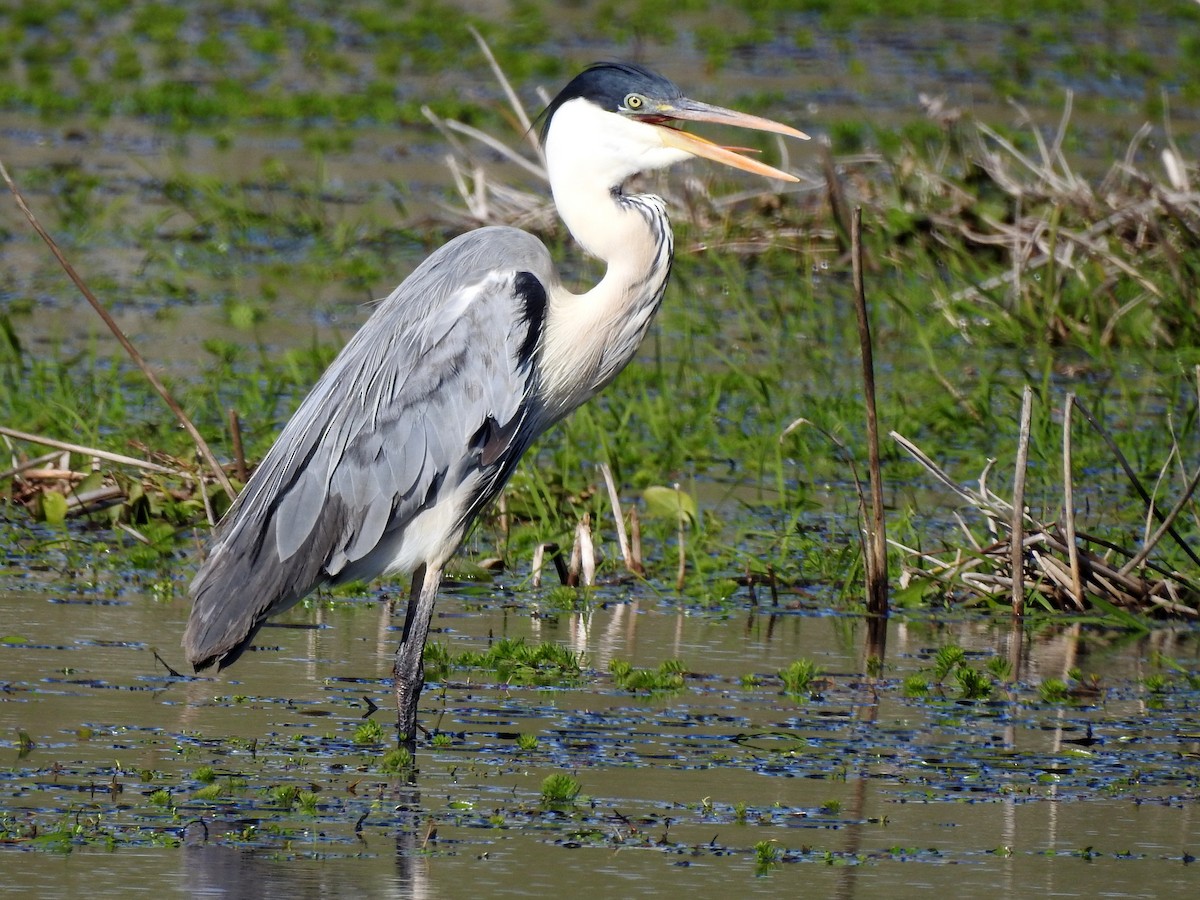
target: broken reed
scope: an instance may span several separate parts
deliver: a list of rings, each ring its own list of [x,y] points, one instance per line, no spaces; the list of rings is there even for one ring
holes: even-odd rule
[[[1196,552],[1174,526],[1185,509],[1195,509],[1194,495],[1200,483],[1200,466],[1181,483],[1179,496],[1166,512],[1137,475],[1104,426],[1073,393],[1066,396],[1063,420],[1063,483],[1057,520],[1046,521],[1034,515],[1025,502],[1033,391],[1025,387],[1020,418],[1012,501],[1005,500],[987,485],[993,460],[985,464],[975,489],[958,482],[912,441],[893,431],[891,437],[928,472],[984,519],[986,537],[979,537],[956,512],[964,543],[937,554],[890,542],[905,553],[904,580],[941,584],[949,593],[997,600],[1007,592],[1015,617],[1025,614],[1030,600],[1038,599],[1043,607],[1071,612],[1093,611],[1126,628],[1145,629],[1144,615],[1200,620],[1200,587],[1195,578],[1151,558],[1166,537],[1200,570]],[[1112,537],[1081,531],[1076,523],[1070,424],[1076,408],[1112,451],[1114,466],[1120,468],[1143,503],[1147,526],[1140,546],[1125,547]],[[1165,484],[1167,467],[1181,455],[1177,445],[1172,448],[1158,481]]]
[[[878,616],[886,616],[888,612],[888,585],[886,529],[882,491],[883,486],[880,460],[873,353],[864,279],[861,234],[862,208],[855,206],[851,226],[851,253],[856,315],[860,342],[864,400],[868,448],[868,475],[870,487],[870,511],[863,509],[864,547],[864,569],[866,574],[867,604],[868,613]]]
[[[236,493],[223,468],[217,461],[202,435],[134,345],[130,341],[104,306],[71,264],[28,206],[23,196],[4,164],[0,160],[0,174],[12,193],[18,206],[34,230],[47,246],[61,267],[145,377],[147,381],[168,407],[195,443],[197,451],[209,467],[211,474],[221,486],[232,502],[236,497]]]

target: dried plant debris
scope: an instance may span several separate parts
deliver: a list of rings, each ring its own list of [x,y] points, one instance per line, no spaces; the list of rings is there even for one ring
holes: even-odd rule
[[[1189,579],[1148,559],[1164,528],[1160,527],[1139,549],[1129,549],[1105,538],[1075,530],[1076,545],[1069,543],[1063,521],[1045,522],[1023,510],[1022,571],[1014,576],[1012,545],[1013,505],[988,487],[993,461],[987,462],[974,488],[959,483],[913,442],[893,431],[891,437],[943,486],[957,495],[970,511],[982,520],[982,527],[972,528],[960,512],[954,513],[965,542],[939,554],[921,551],[890,541],[906,555],[901,587],[925,579],[945,585],[953,592],[977,600],[1004,598],[1012,592],[1014,577],[1020,577],[1025,592],[1053,609],[1074,612],[1094,611],[1143,629],[1144,622],[1129,613],[1199,619],[1200,590]],[[1191,498],[1190,489],[1182,500]]]

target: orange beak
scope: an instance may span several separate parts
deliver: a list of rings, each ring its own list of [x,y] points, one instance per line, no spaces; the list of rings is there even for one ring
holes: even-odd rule
[[[637,117],[642,121],[657,126],[663,145],[700,157],[715,161],[735,168],[772,178],[794,182],[800,180],[795,176],[744,155],[746,149],[718,145],[706,139],[680,130],[666,123],[673,121],[700,121],[717,123],[754,130],[781,134],[805,140],[809,139],[808,135],[790,126],[764,118],[684,98],[669,105],[664,104],[650,114]]]

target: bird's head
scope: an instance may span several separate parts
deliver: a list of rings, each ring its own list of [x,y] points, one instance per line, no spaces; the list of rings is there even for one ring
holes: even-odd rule
[[[797,181],[797,177],[745,155],[746,149],[719,145],[681,130],[678,124],[692,121],[709,122],[808,139],[802,131],[774,121],[690,99],[670,80],[638,65],[622,63],[598,63],[587,68],[563,88],[542,114],[542,137],[552,171],[556,160],[571,160],[573,167],[587,166],[590,171],[616,185],[637,172],[662,168],[691,157],[700,157],[757,174],[788,181]]]

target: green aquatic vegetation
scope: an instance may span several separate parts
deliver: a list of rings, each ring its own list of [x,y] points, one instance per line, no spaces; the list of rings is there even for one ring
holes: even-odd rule
[[[989,676],[970,666],[963,664],[956,669],[954,675],[959,687],[961,698],[968,700],[985,700],[991,695],[993,688],[993,682]]]
[[[203,784],[210,784],[215,781],[217,775],[215,770],[212,766],[204,765],[199,767],[192,773],[192,777]]]
[[[760,877],[766,874],[773,868],[778,865],[782,857],[782,853],[775,840],[760,840],[754,845],[755,865],[755,873]]]
[[[1142,683],[1147,692],[1160,695],[1167,693],[1170,689],[1170,683],[1167,677],[1161,673],[1152,673],[1143,678]]]
[[[578,588],[565,585],[555,585],[544,592],[542,596],[542,603],[548,608],[568,611],[585,610],[591,605],[590,591],[586,588]]]
[[[581,784],[577,778],[565,773],[556,773],[547,776],[542,782],[540,791],[542,803],[547,806],[568,805],[573,804],[581,791]]]
[[[665,660],[655,669],[646,669],[636,668],[626,660],[613,659],[610,663],[609,670],[618,689],[632,692],[667,693],[681,690],[685,685],[683,665],[679,660]]]
[[[18,818],[5,814],[0,814],[0,844],[9,844],[50,852],[66,853],[77,847],[92,847],[108,850],[116,849],[117,837],[100,816],[71,814],[57,818]],[[172,846],[172,842],[166,838],[163,845]]]
[[[1165,683],[1173,682],[1184,690],[1195,691],[1200,691],[1200,669],[1194,670],[1189,668],[1178,660],[1157,652],[1153,658],[1154,664],[1167,670]]]
[[[517,745],[518,749],[524,752],[529,752],[536,751],[539,747],[539,740],[536,735],[527,733],[518,734],[517,741]]]
[[[207,784],[193,793],[191,798],[194,800],[211,802],[220,799],[224,793],[222,785],[214,783]]]
[[[373,719],[369,719],[356,727],[353,737],[354,743],[362,746],[377,745],[384,740],[385,735],[383,726]]]
[[[1004,680],[1002,673],[1006,672],[1006,666],[995,664],[990,660],[982,669],[969,662],[965,649],[955,644],[944,644],[934,653],[931,666],[921,671],[906,676],[901,686],[904,696],[916,699],[926,698],[935,694],[943,696],[948,685],[953,685],[962,700],[985,700],[990,697],[1000,681]]]
[[[285,809],[289,809],[296,805],[299,799],[301,792],[300,788],[293,784],[283,784],[268,789],[268,794],[272,802]]]
[[[380,759],[379,766],[380,770],[386,774],[405,774],[412,770],[414,762],[412,753],[406,748],[401,747],[390,750]]]
[[[170,791],[166,789],[157,789],[147,797],[147,801],[152,805],[160,807],[169,807],[172,802],[172,796]]]
[[[948,644],[941,647],[936,651],[934,659],[933,674],[935,681],[940,684],[946,680],[950,675],[966,663],[966,657],[965,650],[958,645]]]
[[[427,680],[432,681],[444,681],[448,676],[452,666],[451,652],[446,644],[436,641],[427,641],[423,651],[423,662]]]
[[[483,652],[466,651],[453,660],[453,667],[482,669],[492,672],[502,681],[526,684],[553,684],[573,681],[582,673],[582,664],[579,656],[562,645],[551,642],[528,646],[523,639],[506,639],[495,642]]]
[[[1058,678],[1046,678],[1039,684],[1038,691],[1042,701],[1048,704],[1059,704],[1065,702],[1069,699],[1069,687],[1067,683]]]
[[[779,672],[786,693],[794,697],[808,696],[814,692],[816,683],[822,675],[822,671],[812,660],[804,659],[799,659],[794,661],[785,669]]]
[[[313,791],[300,791],[296,797],[296,802],[303,813],[312,816],[316,816],[319,811],[319,807],[320,795]]]
[[[1013,669],[1010,660],[1000,655],[996,655],[988,659],[985,667],[988,673],[999,682],[1008,682],[1012,680]]]
[[[921,674],[915,673],[906,676],[902,684],[902,692],[906,697],[917,698],[923,698],[928,696],[931,692],[931,686],[927,678]]]

